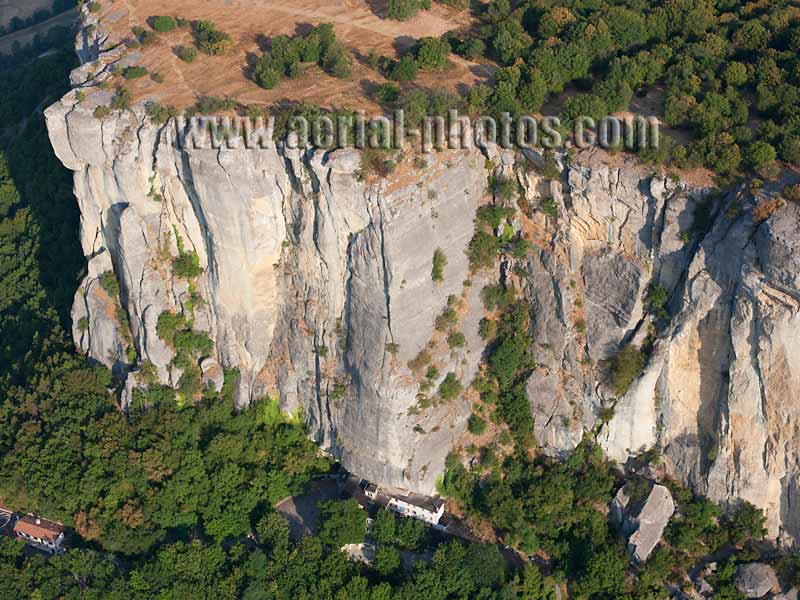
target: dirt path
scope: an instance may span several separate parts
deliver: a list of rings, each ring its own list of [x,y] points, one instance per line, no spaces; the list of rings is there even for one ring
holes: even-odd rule
[[[11,54],[13,51],[14,43],[17,42],[22,46],[32,42],[36,35],[44,35],[52,28],[58,26],[71,26],[77,24],[78,16],[77,8],[51,18],[29,28],[23,29],[0,38],[0,54]]]

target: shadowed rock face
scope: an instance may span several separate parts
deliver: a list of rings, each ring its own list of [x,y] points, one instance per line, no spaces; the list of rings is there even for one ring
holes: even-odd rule
[[[778,586],[778,579],[773,569],[768,565],[761,563],[748,563],[737,567],[735,578],[735,583],[738,590],[748,598],[761,598]]]
[[[495,275],[469,276],[465,250],[472,235],[475,210],[486,198],[486,159],[476,150],[435,153],[427,165],[389,180],[367,183],[359,178],[360,156],[355,152],[183,149],[176,144],[174,127],[153,125],[140,106],[99,121],[91,115],[96,105],[109,103],[109,93],[90,86],[82,102],[72,92],[45,112],[56,155],[75,173],[75,193],[82,212],[82,241],[89,271],[76,296],[73,312],[75,344],[126,380],[123,402],[129,402],[133,388],[153,379],[177,388],[183,372],[174,365],[175,351],[157,335],[158,317],[166,311],[192,316],[194,329],[208,333],[215,347],[200,367],[205,380],[219,390],[223,369],[239,369],[241,378],[236,400],[243,405],[268,394],[277,395],[286,411],[301,409],[318,444],[342,459],[346,468],[375,482],[430,493],[447,455],[462,434],[471,404],[463,399],[418,410],[421,374],[407,365],[426,347],[442,378],[451,371],[466,385],[474,378],[484,348],[477,329],[484,314],[479,292]],[[527,383],[537,440],[547,454],[564,456],[592,431],[611,458],[623,462],[651,446],[661,449],[666,472],[719,501],[743,498],[766,510],[771,535],[788,543],[800,537],[800,383],[799,365],[800,259],[797,251],[800,205],[783,205],[765,223],[754,222],[751,209],[758,200],[775,196],[786,181],[771,184],[756,195],[744,189],[723,198],[707,198],[708,190],[675,181],[633,161],[591,152],[560,158],[561,179],[544,181],[517,153],[486,148],[498,175],[516,178],[524,192],[514,225],[533,245],[525,259],[504,259],[500,275],[521,287],[532,308],[533,351],[539,366]],[[621,399],[609,390],[604,364],[626,343],[644,344],[646,337],[653,348],[644,370]],[[109,77],[95,62],[106,41],[101,27],[79,34],[79,55],[85,64],[73,74],[73,84]],[[451,351],[433,325],[453,297],[466,346]],[[192,283],[172,272],[179,240],[185,251],[196,252],[203,273]],[[666,288],[671,319],[655,322],[645,303],[646,290],[658,282]],[[447,259],[442,283],[431,281],[432,257],[438,247]],[[113,270],[121,287],[118,301],[102,290],[101,276]],[[102,53],[105,62],[120,60],[119,49]]]

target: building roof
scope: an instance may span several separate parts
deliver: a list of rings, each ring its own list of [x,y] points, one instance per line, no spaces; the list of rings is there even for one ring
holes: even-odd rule
[[[31,514],[19,517],[14,526],[14,532],[18,534],[22,534],[55,543],[60,534],[64,532],[64,528],[61,524],[37,517]]]
[[[417,494],[405,494],[399,495],[393,493],[391,497],[395,499],[436,514],[444,504],[443,499],[425,496]]]

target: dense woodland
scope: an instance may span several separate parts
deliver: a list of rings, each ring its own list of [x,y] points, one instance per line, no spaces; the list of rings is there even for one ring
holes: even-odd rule
[[[777,159],[800,166],[800,6],[789,0],[744,2],[736,0],[530,0],[526,1],[492,0],[488,3],[449,1],[443,3],[467,7],[477,15],[478,25],[469,30],[448,34],[441,40],[423,39],[411,53],[383,72],[396,81],[413,80],[418,69],[447,68],[448,49],[475,61],[490,59],[501,67],[491,84],[474,86],[465,99],[451,98],[451,102],[465,102],[470,110],[493,113],[535,113],[566,90],[568,95],[557,111],[567,125],[579,115],[599,119],[615,111],[629,109],[634,98],[652,93],[667,124],[690,135],[691,143],[667,143],[657,152],[649,151],[646,157],[680,166],[706,165],[723,176],[749,170],[768,170]],[[418,0],[390,1],[390,18],[404,19],[426,7]],[[400,103],[414,99],[407,93]]]
[[[719,598],[741,598],[731,582],[735,563],[759,556],[755,542],[764,535],[762,514],[746,504],[724,515],[719,507],[672,485],[679,511],[662,544],[643,568],[630,567],[623,544],[608,523],[605,507],[621,483],[619,472],[588,442],[564,463],[532,457],[532,423],[523,384],[534,365],[530,355],[529,309],[508,290],[488,287],[483,299],[499,316],[481,326],[487,345],[485,374],[475,383],[486,405],[494,407],[511,432],[506,457],[487,446],[471,470],[454,456],[440,485],[472,523],[488,524],[499,540],[538,560],[519,569],[506,563],[497,546],[450,541],[434,545],[422,525],[380,511],[371,536],[381,545],[373,569],[347,561],[337,548],[366,538],[364,514],[352,500],[323,504],[320,534],[292,543],[286,521],[272,509],[277,500],[303,491],[311,476],[331,468],[308,439],[301,421],[283,415],[270,398],[237,412],[230,397],[237,373],[228,372],[222,393],[207,392],[199,403],[180,406],[154,387],[141,407],[121,413],[110,372],[76,355],[70,336],[69,306],[85,266],[78,240],[79,216],[69,176],[52,154],[40,110],[65,92],[73,57],[70,39],[61,38],[55,53],[30,62],[8,61],[0,73],[0,227],[0,499],[12,507],[63,520],[73,531],[70,552],[50,559],[25,554],[17,541],[0,537],[0,598],[131,598],[364,599],[553,599],[555,583],[567,585],[572,598],[663,598],[666,582],[681,587],[686,571],[702,557],[720,552],[721,566],[711,581]],[[798,27],[787,2],[742,5],[732,2],[609,3],[589,0],[582,2],[529,2],[515,9],[495,0],[482,17],[482,27],[465,38],[448,40],[458,52],[485,53],[507,66],[495,88],[470,94],[493,109],[536,110],[547,96],[571,85],[588,90],[567,103],[568,110],[613,109],[641,89],[660,81],[665,85],[669,120],[695,129],[697,140],[679,160],[718,161],[724,148],[732,171],[745,167],[741,155],[752,157],[758,141],[794,163],[798,132],[796,103]],[[523,249],[485,233],[506,216],[488,208],[479,215],[469,254],[473,267]],[[788,557],[777,563],[786,580],[800,585],[800,559]],[[415,55],[427,67],[438,62],[436,43]],[[415,566],[405,570],[401,556],[415,552]],[[506,182],[492,181],[496,195],[503,196]],[[470,429],[484,431],[477,414]],[[433,549],[429,562],[419,559]]]

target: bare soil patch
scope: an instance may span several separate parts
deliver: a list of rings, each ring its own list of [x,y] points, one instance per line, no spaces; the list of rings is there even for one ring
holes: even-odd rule
[[[162,0],[118,0],[105,4],[105,16],[114,15],[117,22],[104,24],[112,33],[112,39],[119,42],[132,37],[133,26],[147,27],[147,19],[154,15],[168,14],[191,20],[210,20],[234,38],[235,49],[225,56],[199,55],[193,63],[185,63],[176,56],[176,49],[193,43],[191,31],[187,28],[160,35],[157,42],[139,50],[143,54],[142,65],[165,76],[165,83],[159,84],[147,78],[126,83],[137,100],[149,98],[181,108],[192,105],[201,96],[231,97],[243,103],[269,105],[284,101],[310,101],[327,108],[345,108],[378,111],[378,106],[367,97],[370,89],[386,80],[366,65],[365,58],[373,48],[378,54],[395,57],[421,37],[434,36],[469,25],[471,18],[468,11],[460,11],[437,4],[431,11],[421,11],[413,20],[402,22],[380,19],[380,2],[360,0],[296,0],[290,4],[268,0],[215,0],[199,3],[194,0],[178,0],[166,6]],[[323,22],[333,22],[338,39],[352,52],[355,59],[351,77],[345,80],[330,77],[317,67],[308,67],[301,77],[283,82],[274,90],[263,90],[248,78],[248,66],[261,55],[266,40],[275,35],[300,33]],[[483,66],[452,56],[452,66],[444,71],[423,73],[413,84],[435,88],[459,89],[483,79],[488,71]],[[118,18],[120,10],[126,11],[126,18]]]

